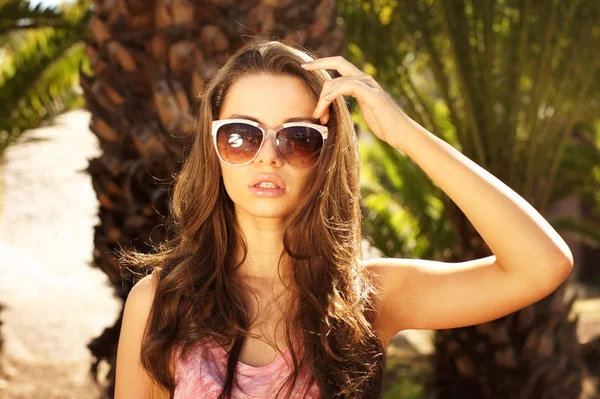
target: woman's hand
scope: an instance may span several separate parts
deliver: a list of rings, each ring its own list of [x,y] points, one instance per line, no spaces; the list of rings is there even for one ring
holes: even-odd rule
[[[351,95],[356,98],[361,110],[364,119],[372,132],[379,138],[396,148],[402,148],[402,132],[410,124],[416,123],[411,119],[397,106],[393,100],[370,75],[366,74],[347,60],[341,56],[318,58],[307,64],[301,64],[306,70],[325,69],[337,70],[341,76],[327,81],[323,85],[322,92],[312,117],[320,118],[323,125],[329,121],[329,104],[340,95]]]

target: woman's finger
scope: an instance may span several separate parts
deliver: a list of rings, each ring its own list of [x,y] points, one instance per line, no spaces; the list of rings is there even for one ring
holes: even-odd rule
[[[352,95],[370,107],[374,107],[377,105],[376,98],[374,98],[372,88],[362,81],[355,79],[350,80],[339,81],[329,87],[329,91],[320,98],[313,114],[313,117],[319,118],[322,114],[329,106],[331,102],[341,95]]]
[[[331,57],[327,57],[319,58],[314,60],[308,64],[302,64],[303,67],[308,70],[321,69],[337,70],[341,76],[358,76],[365,73],[342,56],[333,56]]]

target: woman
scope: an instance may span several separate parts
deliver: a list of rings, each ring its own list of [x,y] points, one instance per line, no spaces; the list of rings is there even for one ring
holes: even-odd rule
[[[409,118],[372,78],[340,56],[321,58],[301,67],[301,63],[315,58],[298,48],[277,42],[256,42],[238,50],[216,74],[201,97],[198,128],[189,157],[176,180],[173,198],[175,237],[152,254],[122,253],[124,263],[153,270],[133,287],[126,301],[117,355],[116,398],[173,397],[178,398],[273,397],[375,398],[381,395],[386,345],[402,329],[446,329],[476,324],[496,319],[533,303],[550,294],[569,274],[573,261],[569,248],[549,224],[523,199],[489,173]],[[359,155],[351,117],[342,96],[356,97],[366,123],[375,135],[413,159],[453,199],[485,239],[494,255],[468,262],[447,263],[425,260],[385,258],[361,261],[361,216],[359,204]],[[337,70],[341,76],[334,79],[324,70]]]

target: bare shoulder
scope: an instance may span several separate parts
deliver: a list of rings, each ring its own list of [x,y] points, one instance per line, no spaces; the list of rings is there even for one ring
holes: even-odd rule
[[[123,317],[117,351],[115,390],[115,399],[135,397],[146,398],[165,398],[169,397],[152,381],[141,363],[140,356],[142,343],[148,318],[158,283],[155,274],[149,274],[136,283],[131,290],[125,302]]]
[[[385,319],[382,314],[387,295],[386,294],[389,289],[388,279],[389,281],[389,268],[386,264],[375,259],[361,260],[361,264],[368,270],[371,281],[377,289],[377,295],[373,295],[373,304],[376,314],[374,322],[374,330],[385,349],[396,333],[390,330],[387,324],[382,321]]]
[[[139,290],[147,290],[151,292],[153,295],[153,291],[155,291],[157,287],[158,281],[158,279],[156,275],[156,272],[152,272],[152,273],[144,277],[137,282],[133,287],[131,293],[134,289]]]
[[[128,321],[134,320],[139,321],[146,321],[153,302],[158,283],[156,276],[154,274],[150,274],[139,280],[132,288],[129,293],[125,302],[124,317],[129,315]],[[132,323],[127,323],[127,325],[123,325],[121,329],[132,327]]]
[[[461,262],[444,262],[420,259],[382,258],[365,260],[361,263],[373,272],[374,278],[381,288],[381,297],[377,304],[376,324],[387,343],[398,332],[405,329],[424,329],[428,330],[458,328],[491,321],[528,306],[548,295],[557,287],[559,282],[551,285],[545,282],[536,282],[507,271],[493,255],[487,257]]]

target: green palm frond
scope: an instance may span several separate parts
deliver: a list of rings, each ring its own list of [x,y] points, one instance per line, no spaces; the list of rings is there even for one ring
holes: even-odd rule
[[[12,31],[24,29],[49,27],[64,28],[71,28],[71,23],[65,19],[63,14],[58,7],[49,7],[43,8],[41,2],[32,8],[29,2],[21,0],[5,0],[0,2],[0,34]]]
[[[24,131],[46,124],[56,116],[70,109],[84,105],[78,80],[80,67],[87,68],[89,62],[84,51],[85,26],[90,15],[89,6],[83,0],[60,11],[41,10],[37,7],[30,9],[24,6],[28,2],[12,1],[3,3],[1,18],[5,19],[12,15],[16,18],[38,17],[40,24],[62,26],[67,28],[48,27],[34,29],[30,23],[28,30],[19,29],[8,32],[3,35],[5,45],[2,49],[4,53],[0,70],[0,154]],[[60,18],[65,23],[55,24]]]
[[[595,248],[600,249],[600,228],[597,224],[593,224],[585,221],[577,221],[568,217],[557,217],[549,219],[549,223],[559,232],[572,232],[577,234],[579,240],[589,246]]]
[[[381,250],[388,257],[416,257],[439,258],[443,255],[436,248],[447,248],[452,245],[452,232],[445,219],[443,204],[439,198],[439,190],[416,164],[397,150],[373,136],[361,139],[360,149],[361,163],[361,203],[364,215],[364,234],[372,240],[374,246]],[[431,246],[432,240],[436,244]]]
[[[78,42],[79,38],[65,31],[49,29],[49,30],[32,32],[30,41],[22,47],[19,53],[14,55],[9,63],[3,64],[0,76],[0,131],[4,136],[0,138],[1,144],[0,151],[10,144],[19,133],[29,128],[35,127],[38,122],[64,110],[59,101],[59,90],[68,90],[64,94],[66,99],[72,96],[71,91],[77,77],[77,68],[73,69],[73,63],[77,60],[82,60],[83,52],[81,48],[77,49],[72,47]],[[57,78],[61,73],[65,75],[61,78]]]
[[[600,130],[591,123],[582,123],[575,126],[573,135],[566,144],[564,157],[561,163],[557,177],[554,182],[549,202],[552,203],[572,194],[580,194],[582,199],[591,207],[600,206],[600,196],[596,196],[600,191]]]
[[[456,147],[516,190],[541,211],[548,205],[552,185],[561,173],[560,167],[574,126],[597,115],[600,101],[596,83],[600,74],[600,60],[595,49],[600,42],[600,36],[597,26],[599,9],[593,1],[559,2],[526,2],[508,0],[501,5],[490,2],[459,2],[452,6],[443,1],[394,1],[368,0],[363,2],[349,1],[341,9],[352,28],[348,33],[350,46],[360,66],[367,60],[372,63],[369,70],[410,116],[429,130]]]
[[[459,2],[452,6],[443,1],[367,0],[343,2],[339,8],[348,27],[349,59],[375,78],[410,117],[484,167],[518,192],[541,212],[550,204],[572,194],[580,194],[591,203],[600,203],[598,196],[600,180],[598,163],[600,144],[590,139],[582,126],[597,117],[600,101],[598,82],[600,60],[593,49],[600,43],[600,31],[596,30],[599,9],[594,2],[527,2],[508,0],[502,3],[484,2]],[[361,156],[365,165],[363,189],[365,203],[382,211],[384,215],[370,218],[380,223],[392,223],[388,208],[379,205],[384,201],[397,204],[421,223],[431,223],[417,231],[430,231],[440,224],[423,215],[428,195],[440,202],[448,201],[444,194],[432,187],[415,165],[394,151],[369,143]],[[402,240],[410,239],[411,234],[403,234],[394,245],[407,249]],[[377,187],[392,193],[387,197],[380,193],[370,201],[367,197],[377,192]],[[401,220],[412,227],[412,220],[405,217]],[[431,242],[447,246],[449,240]],[[367,129],[358,116],[357,123]],[[371,157],[377,166],[368,165]],[[390,231],[403,231],[395,227]]]

